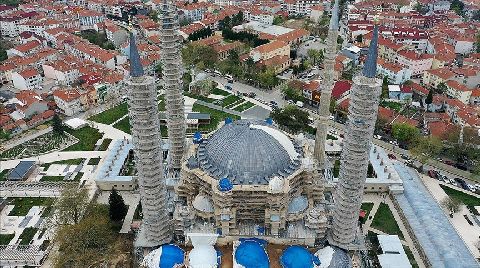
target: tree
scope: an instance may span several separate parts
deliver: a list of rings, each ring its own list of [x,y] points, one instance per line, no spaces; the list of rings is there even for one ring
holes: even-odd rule
[[[385,99],[389,98],[389,92],[388,88],[389,82],[389,78],[388,76],[384,76],[382,84],[382,88],[381,99]]]
[[[162,73],[163,69],[162,63],[158,63],[155,67],[155,74],[160,78],[162,77]]]
[[[283,23],[284,23],[285,20],[283,16],[275,16],[273,20],[273,25],[279,25]]]
[[[342,37],[340,36],[338,36],[337,39],[337,44],[343,44],[344,41]]]
[[[441,202],[441,206],[449,212],[451,218],[452,217],[453,219],[453,214],[454,214],[460,211],[461,204],[457,199],[453,199],[447,196]]]
[[[364,35],[360,34],[358,35],[357,35],[355,39],[357,41],[355,42],[362,43],[363,41],[363,36]]]
[[[64,126],[62,121],[58,115],[58,114],[55,113],[54,117],[53,115],[52,124],[53,132],[58,135],[63,135],[64,131]]]
[[[54,220],[54,224],[58,225],[62,225],[75,224],[79,223],[89,201],[87,189],[83,188],[79,188],[75,185],[69,185],[65,187],[56,203],[54,205],[54,214],[51,219]]]
[[[458,0],[453,0],[451,1],[450,10],[454,10],[457,14],[458,15],[462,16],[463,14],[464,7],[464,3],[462,1]]]
[[[439,83],[436,89],[437,93],[439,94],[443,94],[447,91],[447,87],[445,83],[443,82],[441,83]]]
[[[207,46],[198,44],[189,44],[182,49],[182,55],[184,63],[186,66],[203,64],[206,68],[213,68],[217,60],[217,54],[211,46]]]
[[[276,76],[276,74],[273,68],[268,67],[258,75],[258,81],[260,85],[261,86],[265,88],[271,88],[277,84],[278,79]]]
[[[283,95],[285,96],[285,98],[295,101],[304,101],[304,97],[302,96],[301,91],[297,89],[289,84],[284,86],[283,86],[281,90]]]
[[[429,110],[431,103],[432,105],[433,99],[433,90],[429,90],[429,92],[425,100],[425,104],[427,105],[427,111]]]
[[[397,123],[392,126],[392,133],[393,137],[399,141],[399,142],[408,143],[412,142],[419,134],[419,130],[415,127],[405,123]]]
[[[123,220],[127,213],[128,209],[128,208],[125,204],[122,196],[118,194],[118,193],[113,187],[112,189],[109,198],[109,213],[110,219],[114,222],[118,222]]]
[[[158,22],[158,12],[154,10],[152,10],[148,15],[153,21]]]
[[[432,136],[428,137],[419,136],[413,141],[414,146],[411,150],[411,153],[417,157],[423,164],[429,159],[438,157],[441,152],[443,148],[443,143],[439,138]]]
[[[472,20],[479,21],[480,21],[480,10],[475,10],[477,11],[474,11],[472,16]]]
[[[323,61],[324,55],[322,50],[312,49],[308,49],[307,52],[308,57],[314,62],[311,63],[315,66],[321,65],[320,64],[320,62]]]
[[[293,132],[296,133],[302,130],[306,130],[310,122],[309,116],[308,112],[302,110],[293,105],[289,105],[282,109],[276,109],[271,112],[270,117],[278,124],[287,128]]]
[[[93,205],[88,208],[83,219],[76,224],[72,225],[65,225],[60,227],[57,232],[54,240],[58,247],[58,251],[54,251],[55,253],[53,260],[54,267],[66,267],[70,268],[77,267],[108,267],[105,264],[114,259],[120,257],[120,254],[115,254],[120,243],[125,243],[121,239],[117,239],[107,215],[109,209],[104,205]]]

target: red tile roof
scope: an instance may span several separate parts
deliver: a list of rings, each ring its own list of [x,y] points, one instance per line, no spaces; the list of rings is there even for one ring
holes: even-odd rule
[[[351,90],[350,89],[352,85],[351,81],[346,80],[342,80],[336,82],[333,89],[332,90],[332,94],[331,96],[335,99],[339,99],[341,96],[343,94],[349,90]]]

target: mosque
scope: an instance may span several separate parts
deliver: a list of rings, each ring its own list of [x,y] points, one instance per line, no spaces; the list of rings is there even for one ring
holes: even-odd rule
[[[143,222],[135,243],[136,251],[150,252],[143,260],[144,267],[219,267],[221,255],[213,246],[218,245],[233,245],[234,267],[269,267],[266,243],[289,245],[282,253],[282,267],[352,267],[348,251],[358,249],[358,219],[367,173],[367,169],[381,86],[381,81],[375,77],[376,67],[378,28],[376,26],[362,74],[353,78],[348,121],[346,127],[339,180],[333,193],[326,194],[326,178],[331,170],[325,158],[325,143],[329,118],[328,107],[330,102],[338,28],[338,0],[335,0],[327,40],[324,80],[317,124],[318,131],[313,144],[301,135],[290,135],[276,128],[271,120],[232,120],[227,118],[221,128],[204,136],[199,133],[187,141],[185,137],[185,122],[182,91],[179,83],[181,60],[176,32],[174,10],[163,11],[161,48],[164,65],[163,72],[170,146],[169,157],[170,161],[166,176],[163,166],[155,83],[152,78],[144,75],[133,34],[130,41],[131,69],[129,112],[143,214]],[[194,246],[187,258],[181,248],[169,243],[173,241]],[[174,186],[165,181],[169,174],[179,174]],[[302,246],[322,246],[314,255]],[[296,263],[309,264],[305,266],[288,265]]]

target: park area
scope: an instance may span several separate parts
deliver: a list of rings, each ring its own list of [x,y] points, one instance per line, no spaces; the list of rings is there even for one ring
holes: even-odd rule
[[[89,118],[89,120],[99,123],[106,124],[108,125],[113,123],[121,118],[126,115],[127,115],[128,111],[128,106],[126,102],[124,102],[124,103],[104,111],[98,114],[94,115]]]
[[[454,189],[448,186],[444,185],[440,185],[440,186],[449,197],[467,206],[467,207],[470,211],[476,215],[480,215],[478,211],[475,208],[475,206],[480,206],[480,198],[478,198],[474,196]]]
[[[30,140],[24,142],[14,147],[2,152],[0,155],[0,159],[4,160],[11,159],[25,158],[38,155],[43,154],[60,149],[76,142],[78,137],[70,135],[60,135],[52,131],[47,133]]]

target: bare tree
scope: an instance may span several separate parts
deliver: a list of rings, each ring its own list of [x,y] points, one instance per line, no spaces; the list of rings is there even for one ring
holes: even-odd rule
[[[458,200],[450,198],[451,197],[445,197],[441,202],[441,206],[449,212],[450,217],[454,218],[453,217],[453,213],[454,214],[460,211],[461,204]]]
[[[83,188],[79,188],[75,185],[69,185],[64,188],[60,197],[54,205],[54,213],[52,217],[54,221],[57,225],[76,224],[80,221],[81,217],[87,206],[89,201],[87,189]]]

